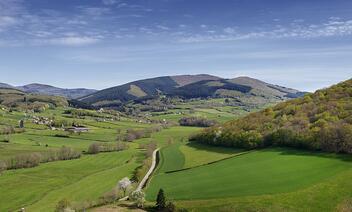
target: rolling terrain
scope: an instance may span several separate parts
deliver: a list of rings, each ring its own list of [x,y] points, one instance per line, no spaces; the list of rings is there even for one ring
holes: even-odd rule
[[[313,94],[308,94],[304,97],[288,101],[232,121],[210,128],[205,129],[198,133],[192,135],[190,143],[183,142],[161,149],[161,159],[159,166],[146,190],[147,199],[151,201],[155,199],[159,189],[163,189],[169,199],[175,201],[178,207],[190,209],[194,211],[341,211],[350,211],[352,195],[352,185],[348,180],[352,173],[351,155],[344,153],[349,153],[352,136],[350,129],[351,107],[351,79],[326,89],[320,90]],[[312,131],[321,136],[313,139],[306,139],[305,134]],[[265,131],[268,137],[263,139],[259,136]],[[301,121],[309,120],[307,128]],[[318,125],[325,134],[320,135]],[[283,130],[278,136],[276,130]],[[269,139],[276,139],[271,144]],[[301,137],[297,137],[296,133],[300,133]]]
[[[22,86],[18,86],[17,88],[25,92],[30,93],[41,94],[59,96],[65,97],[69,99],[74,99],[91,94],[97,91],[98,90],[81,88],[72,89],[68,89],[60,88],[48,85],[40,84],[36,83],[34,84],[30,84]]]
[[[98,106],[121,105],[121,104],[132,100],[156,98],[165,95],[169,97],[180,97],[184,99],[199,98],[233,98],[244,104],[254,103],[258,103],[264,104],[276,102],[298,97],[303,95],[304,93],[296,90],[270,84],[257,80],[246,77],[242,77],[233,79],[223,79],[218,77],[202,74],[204,75],[191,75],[169,76],[136,81],[119,86],[103,90],[78,99],[81,101]]]
[[[153,210],[158,191],[162,188],[168,200],[173,201],[178,208],[184,208],[194,211],[295,211],[299,208],[305,211],[335,211],[341,208],[348,208],[352,198],[352,185],[348,180],[352,175],[351,155],[345,154],[335,154],[348,152],[349,131],[351,86],[350,80],[329,88],[292,100],[293,96],[287,96],[295,93],[301,95],[298,91],[268,84],[249,78],[236,78],[236,90],[247,89],[251,96],[264,99],[264,92],[267,98],[280,102],[288,98],[288,101],[271,106],[246,108],[237,104],[236,99],[226,95],[213,98],[190,99],[186,101],[181,99],[164,97],[130,102],[130,107],[142,111],[138,115],[106,109],[98,110],[71,108],[67,99],[61,97],[27,93],[16,89],[6,88],[0,89],[0,190],[6,190],[6,193],[0,193],[0,211],[14,211],[24,207],[29,211],[54,211],[59,201],[66,200],[70,202],[70,207],[77,210],[92,209],[98,211],[102,204],[104,209],[117,207],[129,210],[125,202],[116,202],[116,198],[121,197],[121,192],[113,193],[119,180],[125,177],[132,179],[137,183],[149,168],[151,162],[149,154],[151,148],[160,148],[160,159],[157,167],[144,190],[146,201],[145,210]],[[300,143],[307,141],[294,139],[286,134],[278,138],[282,143],[261,146],[261,140],[251,134],[256,129],[259,133],[284,128],[304,135],[305,130],[317,130],[317,120],[331,134],[330,125],[339,126],[338,137],[325,136],[331,149],[322,149],[308,148]],[[192,126],[178,126],[178,120],[184,117],[198,117],[219,121],[219,126],[203,129]],[[189,86],[235,86],[224,79],[215,79],[196,82],[177,87],[174,91]],[[57,154],[66,149],[80,157],[65,159],[56,158],[51,161],[44,158],[48,155]],[[19,166],[22,159],[30,162],[38,157],[43,159],[33,167]],[[238,143],[227,131],[239,131],[244,145],[232,145]],[[80,132],[69,131],[78,126],[89,130]],[[297,119],[311,121],[307,128]],[[211,137],[220,127],[221,131],[217,138]],[[92,153],[92,147],[99,145],[98,153]],[[264,125],[269,124],[273,128],[256,128]],[[247,141],[258,146],[247,146]],[[116,145],[121,145],[125,148],[115,149]],[[3,170],[3,164],[11,168]],[[163,111],[157,108],[163,104]],[[253,105],[258,105],[258,101],[253,101]],[[144,111],[148,106],[153,109]],[[308,107],[310,113],[304,113]],[[247,115],[250,111],[259,111]],[[133,184],[131,190],[137,185]]]

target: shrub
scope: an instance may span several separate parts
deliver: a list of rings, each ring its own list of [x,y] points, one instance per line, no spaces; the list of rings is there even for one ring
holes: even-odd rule
[[[209,120],[204,118],[196,117],[184,117],[179,120],[179,124],[182,126],[188,126],[205,127],[210,127],[215,125],[218,123],[214,120]]]
[[[94,143],[90,145],[88,149],[88,153],[91,154],[96,154],[100,152],[100,147],[98,143]]]
[[[115,188],[110,191],[105,193],[101,198],[100,196],[100,199],[104,205],[105,204],[112,203],[116,201],[117,199],[118,201],[119,195],[119,190],[116,188]]]
[[[145,196],[144,192],[140,191],[133,191],[131,195],[130,196],[131,200],[135,202],[137,206],[137,207],[142,208],[144,207],[145,197]]]
[[[71,204],[67,199],[63,199],[59,201],[56,206],[55,211],[56,212],[66,212],[68,208],[70,211]]]
[[[176,206],[173,202],[169,201],[166,205],[165,210],[163,211],[168,212],[173,212],[177,211]]]
[[[4,161],[0,161],[0,174],[7,169],[7,165]]]

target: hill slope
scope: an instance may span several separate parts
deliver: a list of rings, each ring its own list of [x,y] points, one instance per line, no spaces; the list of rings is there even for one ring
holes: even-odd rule
[[[0,83],[0,88],[14,88],[14,86],[4,83]]]
[[[339,152],[352,153],[352,79],[346,81],[327,89],[320,90],[312,94],[308,94],[304,97],[285,102],[259,112],[251,114],[243,118],[229,122],[223,125],[207,129],[201,133],[191,138],[192,141],[214,145],[239,147],[246,148],[254,148],[270,146],[290,146],[294,147],[335,152]]]
[[[95,92],[97,90],[80,88],[76,89],[65,89],[52,86],[48,85],[33,83],[35,84],[30,84],[22,86],[18,86],[17,88],[25,92],[29,93],[44,94],[49,95],[60,96],[65,97],[70,99],[74,99],[91,94]]]
[[[209,97],[228,97],[239,98],[247,96],[254,97],[259,97],[263,98],[267,100],[283,100],[291,98],[296,98],[303,95],[304,93],[296,90],[279,86],[266,83],[259,80],[247,77],[239,77],[232,79],[222,79],[202,81],[186,85],[178,88],[174,90],[171,94],[177,95],[188,98]]]
[[[207,75],[190,75],[168,76],[160,77],[142,80],[131,82],[123,85],[110,88],[99,91],[91,95],[86,96],[79,99],[84,102],[91,104],[98,104],[102,102],[112,101],[119,102],[124,102],[144,97],[149,97],[156,96],[159,94],[166,94],[171,92],[178,87],[201,81],[206,80],[210,80],[219,79],[218,77]]]
[[[258,104],[264,104],[281,101],[303,95],[303,93],[296,90],[273,85],[257,80],[246,77],[242,77],[228,80],[209,75],[181,75],[179,76],[168,76],[136,81],[115,87],[106,89],[79,99],[84,102],[98,106],[107,105],[113,103],[117,104],[133,100],[150,97],[155,97],[161,94],[169,96],[176,96],[187,99],[192,98],[216,98],[220,97],[231,98],[237,98],[245,104],[251,103]]]
[[[50,107],[62,106],[68,106],[68,104],[67,100],[63,97],[52,96],[39,94],[29,94],[19,90],[10,88],[0,88],[0,105],[19,110],[29,110],[40,111]]]

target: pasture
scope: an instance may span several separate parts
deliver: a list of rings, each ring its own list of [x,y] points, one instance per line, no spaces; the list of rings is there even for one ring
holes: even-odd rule
[[[275,197],[279,197],[284,203],[284,197],[290,194],[304,193],[306,197],[299,197],[302,203],[310,197],[309,190],[318,188],[326,183],[331,182],[340,177],[338,182],[350,185],[352,189],[351,184],[342,180],[341,176],[352,172],[351,158],[348,156],[337,156],[333,154],[307,152],[290,149],[271,149],[259,150],[221,160],[211,164],[199,153],[192,154],[192,151],[183,151],[188,153],[178,157],[184,161],[194,161],[190,164],[182,166],[185,167],[191,167],[199,164],[195,162],[198,156],[204,165],[184,170],[169,173],[165,173],[165,170],[170,171],[170,169],[178,170],[181,166],[175,167],[172,163],[170,168],[166,167],[169,163],[161,161],[159,170],[152,179],[147,190],[147,199],[151,201],[155,199],[157,193],[160,188],[164,189],[167,197],[171,200],[175,200],[179,205],[184,207],[202,211],[207,210],[211,211],[220,207],[226,209],[233,207],[239,209],[248,208],[257,203],[271,205],[276,205]],[[213,161],[226,157],[227,153],[220,154],[218,150],[219,158],[214,157]],[[343,194],[326,190],[330,193],[341,198]],[[285,202],[287,207],[293,206],[291,202]],[[168,160],[168,156],[163,156],[161,160]],[[304,202],[309,209],[309,202]],[[174,148],[174,156],[178,150]],[[236,200],[237,205],[230,202]],[[320,194],[314,193],[315,196],[321,196]],[[347,189],[338,188],[338,189],[347,191]],[[162,151],[171,151],[166,149]],[[249,200],[253,200],[252,204]]]

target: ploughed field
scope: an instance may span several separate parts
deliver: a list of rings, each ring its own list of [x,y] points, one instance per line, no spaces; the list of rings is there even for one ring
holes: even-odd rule
[[[277,148],[249,151],[243,151],[231,149],[209,147],[197,145],[176,144],[161,150],[161,162],[147,189],[147,199],[151,201],[155,199],[158,191],[161,187],[165,192],[168,199],[176,201],[179,206],[201,211],[228,210],[247,210],[251,209],[260,210],[266,209],[275,211],[304,209],[316,211],[323,210],[334,210],[339,207],[343,207],[352,195],[352,184],[349,179],[352,175],[351,157],[346,155],[339,155],[282,148]]]

